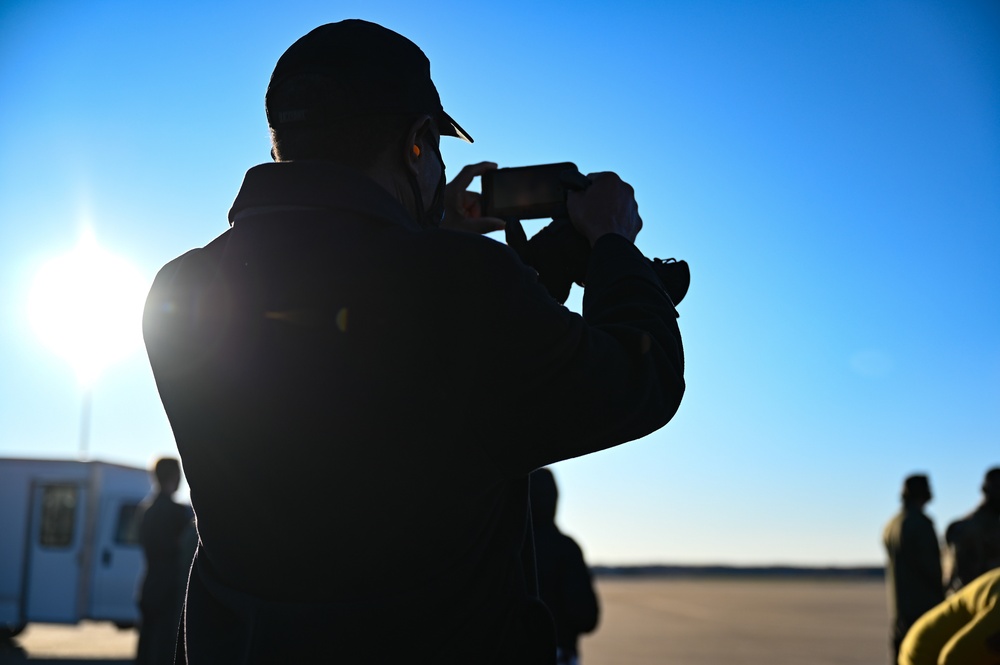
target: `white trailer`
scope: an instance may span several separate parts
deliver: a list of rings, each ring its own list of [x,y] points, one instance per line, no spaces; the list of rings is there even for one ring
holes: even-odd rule
[[[136,590],[145,563],[137,537],[136,513],[139,503],[150,493],[152,485],[148,470],[98,461],[51,460],[0,458],[0,640],[14,636],[30,622],[74,624],[84,619],[110,621],[122,627],[137,624]]]

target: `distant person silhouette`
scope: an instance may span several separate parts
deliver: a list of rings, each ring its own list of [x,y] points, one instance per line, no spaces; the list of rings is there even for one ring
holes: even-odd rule
[[[964,518],[951,522],[946,531],[945,538],[951,552],[953,564],[948,589],[957,590],[983,573],[1000,566],[1000,466],[988,470],[985,475],[982,487],[983,500],[975,510]]]
[[[139,539],[144,555],[146,567],[139,593],[140,625],[136,661],[137,665],[173,664],[188,570],[193,552],[191,543],[192,515],[190,508],[177,503],[172,498],[178,489],[181,478],[180,463],[174,458],[161,458],[154,464],[153,473],[156,492],[141,503],[139,514]]]
[[[581,549],[571,537],[561,532],[555,522],[559,490],[551,469],[543,468],[533,472],[530,477],[530,496],[537,578],[540,596],[552,615],[556,627],[557,661],[558,665],[576,665],[580,662],[579,651],[579,636],[594,631],[599,621],[599,603],[589,568],[586,563]]]
[[[892,663],[898,657],[900,645],[909,628],[923,613],[944,600],[943,578],[940,549],[933,522],[923,511],[923,507],[933,498],[927,475],[911,475],[904,480],[901,511],[888,522],[883,533],[883,541],[888,558],[886,577],[891,626]]]
[[[924,614],[911,628],[901,646],[898,665],[1000,665],[1000,568],[984,574],[966,584],[962,589]]]

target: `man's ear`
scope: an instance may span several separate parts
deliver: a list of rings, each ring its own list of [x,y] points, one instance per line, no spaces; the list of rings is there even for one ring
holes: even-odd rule
[[[420,172],[420,160],[424,158],[424,154],[430,154],[430,142],[434,140],[432,118],[428,115],[422,115],[411,124],[403,148],[404,152],[403,157],[409,171],[415,176]]]

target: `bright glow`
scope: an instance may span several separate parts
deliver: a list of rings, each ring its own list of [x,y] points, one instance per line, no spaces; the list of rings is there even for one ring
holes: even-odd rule
[[[141,342],[141,315],[148,284],[137,268],[126,260],[99,247],[91,231],[86,228],[77,246],[72,250],[45,263],[36,276],[28,298],[28,316],[32,327],[43,343],[71,363],[81,384],[90,387],[106,367],[134,352]]]

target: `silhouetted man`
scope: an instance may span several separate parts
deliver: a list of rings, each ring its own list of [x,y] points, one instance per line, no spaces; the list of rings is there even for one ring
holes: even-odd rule
[[[591,632],[596,628],[599,618],[599,604],[590,572],[579,545],[569,536],[561,532],[555,522],[558,499],[558,490],[552,470],[543,467],[530,475],[530,496],[533,531],[533,545],[540,597],[551,613],[555,624],[558,665],[579,665],[579,636]]]
[[[986,573],[971,581],[959,591],[921,616],[911,628],[901,646],[898,665],[1000,665],[1000,568]]]
[[[187,253],[160,270],[147,300],[143,330],[153,373],[187,473],[200,536],[185,605],[185,656],[193,663],[518,663],[551,662],[555,651],[551,625],[529,595],[520,554],[527,528],[528,474],[538,467],[642,437],[664,425],[678,408],[684,388],[682,347],[673,303],[633,241],[641,223],[632,189],[612,173],[592,173],[590,187],[567,198],[572,224],[592,247],[581,318],[555,302],[513,250],[478,233],[502,228],[503,221],[480,216],[478,195],[466,188],[493,163],[465,167],[447,187],[439,136],[472,139],[443,109],[423,52],[406,38],[375,24],[353,20],[321,26],[294,43],[277,62],[264,99],[275,161],[251,168],[229,215],[231,228],[207,246]]]
[[[951,549],[953,564],[949,585],[950,589],[957,590],[986,571],[1000,567],[1000,467],[987,470],[982,487],[983,501],[971,514],[950,524],[946,531],[946,541]]]
[[[139,514],[139,541],[142,547],[146,566],[140,590],[139,605],[141,619],[136,661],[138,665],[156,665],[173,663],[186,579],[186,573],[190,563],[190,550],[185,547],[184,541],[191,526],[191,509],[177,503],[172,498],[179,488],[181,473],[178,461],[172,458],[161,458],[154,464],[153,473],[156,492],[141,504]]]
[[[931,500],[932,496],[927,475],[911,475],[905,479],[902,492],[903,509],[884,527],[883,540],[888,557],[886,573],[891,624],[892,663],[898,657],[900,645],[908,629],[924,612],[944,600],[943,578],[938,540],[932,521],[923,511],[923,507]]]

